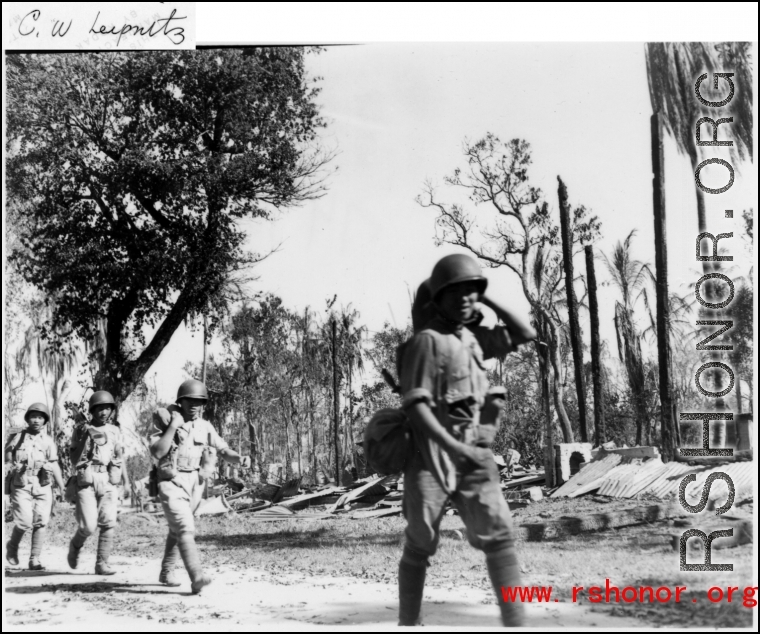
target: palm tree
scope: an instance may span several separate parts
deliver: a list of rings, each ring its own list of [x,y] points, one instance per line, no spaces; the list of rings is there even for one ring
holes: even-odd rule
[[[643,441],[650,443],[650,418],[647,406],[646,379],[641,349],[643,334],[635,328],[634,307],[638,295],[634,296],[637,291],[642,291],[649,269],[648,265],[632,258],[631,251],[631,242],[636,230],[632,230],[622,243],[618,242],[614,248],[610,259],[604,254],[604,260],[614,285],[621,291],[623,302],[616,301],[614,318],[619,356],[625,367],[636,416],[636,443],[641,446]]]
[[[709,95],[713,72],[725,71],[734,73],[734,84],[738,87],[731,102],[730,115],[733,119],[730,136],[734,146],[729,148],[734,164],[748,156],[753,161],[752,118],[752,71],[750,53],[751,44],[744,42],[726,42],[713,44],[694,42],[679,43],[658,42],[646,44],[646,60],[650,99],[653,111],[662,115],[665,128],[675,141],[679,152],[688,156],[695,172],[700,160],[700,147],[696,145],[695,124],[700,117],[716,117],[715,109],[708,108],[698,101],[694,93],[695,83],[700,74],[708,73],[707,81],[703,81],[700,90]],[[706,231],[705,206],[704,193],[697,187],[697,212],[700,233]]]
[[[78,345],[73,344],[65,348],[54,348],[49,345],[48,341],[44,336],[44,326],[49,316],[50,307],[46,307],[33,315],[32,322],[25,332],[19,351],[19,360],[29,371],[36,367],[45,388],[47,404],[51,411],[51,429],[54,439],[60,430],[62,402],[72,386],[68,377],[78,364],[81,356],[81,349]]]

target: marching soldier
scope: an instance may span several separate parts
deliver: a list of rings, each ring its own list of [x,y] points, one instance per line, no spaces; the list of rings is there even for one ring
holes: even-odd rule
[[[483,295],[488,284],[476,261],[467,255],[450,255],[436,263],[429,284],[434,317],[415,335],[400,351],[399,370],[403,407],[410,421],[416,450],[406,464],[404,471],[404,514],[407,520],[406,542],[399,568],[400,625],[418,625],[428,560],[437,550],[441,520],[448,499],[455,504],[465,524],[469,543],[485,553],[489,574],[500,606],[503,624],[516,627],[522,623],[522,605],[503,602],[501,587],[520,585],[520,573],[515,551],[511,516],[499,485],[498,469],[488,446],[493,439],[493,429],[481,429],[481,422],[492,428],[498,417],[492,404],[504,398],[489,388],[483,359],[503,356],[519,344],[535,339],[535,331],[504,308]],[[478,300],[492,308],[505,325],[488,328],[481,326]],[[431,307],[418,306],[414,319],[418,321]]]
[[[33,571],[41,571],[45,569],[40,560],[46,529],[50,519],[53,505],[51,474],[60,491],[64,489],[55,441],[45,432],[45,426],[50,418],[48,407],[41,403],[33,403],[24,415],[28,427],[21,433],[10,438],[5,447],[6,464],[11,465],[11,471],[8,475],[10,482],[10,494],[13,514],[14,526],[9,540],[6,546],[6,560],[13,567],[19,566],[18,554],[19,544],[26,531],[32,528],[31,551],[28,568]]]
[[[229,448],[210,423],[202,418],[204,406],[208,400],[208,394],[205,384],[196,380],[187,380],[179,387],[176,404],[167,409],[159,409],[154,418],[158,430],[151,438],[151,453],[157,461],[158,492],[169,528],[159,582],[171,587],[180,586],[174,575],[178,551],[190,577],[192,594],[199,594],[203,588],[211,582],[211,578],[203,573],[195,540],[194,514],[201,503],[206,479],[212,477],[215,468],[217,452],[225,461],[250,468],[250,458],[241,456]]]
[[[115,423],[116,405],[112,395],[106,391],[97,391],[89,399],[89,409],[92,419],[90,424],[77,425],[71,439],[70,454],[76,480],[76,515],[78,529],[70,543],[68,555],[68,564],[73,569],[78,569],[80,550],[88,538],[99,528],[99,536],[95,574],[108,576],[116,574],[109,564],[109,559],[113,546],[118,510],[118,497],[117,488],[122,478],[123,447],[121,430]]]

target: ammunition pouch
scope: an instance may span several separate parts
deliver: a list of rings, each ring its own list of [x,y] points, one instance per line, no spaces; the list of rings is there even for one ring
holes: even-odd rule
[[[49,471],[43,467],[37,471],[37,475],[38,483],[40,487],[45,487],[51,485],[51,480]]]
[[[14,473],[15,472],[11,471],[5,475],[4,482],[4,495],[11,495],[12,491],[12,485],[14,478]]]
[[[122,478],[122,467],[119,465],[112,464],[108,466],[109,483],[112,485],[117,486],[121,484]]]
[[[65,485],[64,498],[67,503],[72,504],[76,502],[78,488],[76,475],[70,476]]]
[[[491,388],[485,398],[484,404],[480,414],[480,423],[478,431],[477,446],[486,448],[490,448],[494,441],[499,430],[500,424],[500,416],[506,405],[505,396],[506,389],[498,387]]]
[[[15,470],[13,477],[13,486],[17,488],[22,488],[26,487],[29,482],[29,478],[27,477],[26,468],[24,468]]]
[[[158,484],[159,483],[158,468],[155,466],[153,466],[149,474],[148,489],[148,493],[149,497],[154,498],[159,495]]]
[[[85,488],[94,484],[93,471],[90,464],[87,464],[82,466],[77,467],[76,478],[76,483],[79,488]]]
[[[208,445],[203,451],[200,461],[200,469],[199,474],[202,479],[208,479],[213,477],[216,470],[218,461],[216,449]]]

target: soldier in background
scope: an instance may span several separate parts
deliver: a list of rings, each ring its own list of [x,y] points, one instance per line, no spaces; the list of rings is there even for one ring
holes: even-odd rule
[[[53,506],[52,479],[61,491],[64,489],[56,445],[53,440],[45,431],[45,425],[51,420],[47,406],[41,403],[33,403],[25,414],[26,430],[8,439],[5,449],[6,464],[12,466],[7,478],[6,494],[10,494],[14,524],[10,538],[6,546],[6,560],[12,566],[19,567],[18,552],[20,542],[27,530],[32,529],[31,551],[28,568],[33,571],[41,571],[45,569],[40,560],[46,529],[50,519]]]
[[[159,582],[171,587],[180,586],[174,575],[178,552],[190,576],[192,593],[197,594],[212,581],[202,569],[195,539],[194,515],[201,503],[206,480],[212,476],[215,470],[217,453],[228,462],[250,469],[250,458],[241,456],[231,449],[215,430],[212,424],[202,418],[204,406],[208,400],[208,391],[202,382],[193,379],[183,382],[178,391],[176,404],[167,409],[159,409],[154,416],[157,432],[151,436],[150,448],[152,456],[157,460],[158,493],[169,528]]]
[[[80,551],[87,539],[99,528],[99,535],[95,575],[114,575],[115,571],[109,566],[109,559],[113,546],[118,510],[118,496],[117,489],[122,480],[123,441],[120,429],[115,423],[116,405],[112,395],[106,391],[97,391],[89,399],[89,412],[92,418],[90,423],[77,425],[72,435],[70,450],[71,462],[76,482],[76,495],[75,500],[78,529],[70,543],[68,555],[68,564],[73,570],[78,568]]]

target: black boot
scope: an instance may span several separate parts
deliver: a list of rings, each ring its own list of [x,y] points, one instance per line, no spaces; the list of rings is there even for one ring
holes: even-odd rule
[[[423,596],[428,558],[420,555],[405,547],[399,567],[399,626],[412,626],[421,625],[420,611]]]
[[[524,622],[524,606],[520,603],[506,601],[501,588],[514,587],[519,587],[521,583],[520,571],[514,547],[511,546],[498,551],[486,553],[486,560],[490,578],[496,594],[501,613],[503,625],[507,627],[521,627]]]
[[[21,540],[25,533],[25,531],[15,526],[14,527],[11,536],[6,545],[6,559],[9,564],[14,567],[19,566],[18,551]]]

